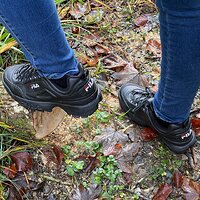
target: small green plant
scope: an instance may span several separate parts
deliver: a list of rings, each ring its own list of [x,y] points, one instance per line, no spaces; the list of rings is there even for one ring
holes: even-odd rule
[[[162,146],[161,145],[155,153],[155,157],[160,160],[160,162],[150,169],[150,179],[154,180],[166,178],[165,177],[170,174],[172,175],[175,169],[179,169],[182,164],[182,160],[176,159],[172,153],[169,150]],[[167,173],[168,172],[170,173]]]
[[[96,118],[98,123],[108,123],[111,117],[111,116],[108,112],[104,111],[97,111],[95,114]]]
[[[84,161],[77,161],[67,160],[65,161],[67,165],[66,169],[69,176],[74,176],[76,172],[78,172],[82,170],[83,170],[84,166]]]

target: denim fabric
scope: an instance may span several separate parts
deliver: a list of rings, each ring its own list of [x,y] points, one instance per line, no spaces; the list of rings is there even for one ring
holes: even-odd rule
[[[55,5],[53,0],[0,0],[0,21],[9,31],[12,35],[19,43],[26,57],[31,63],[34,67],[38,69],[39,73],[43,76],[53,79],[57,79],[63,76],[67,73],[74,74],[78,72],[78,68],[77,67],[78,63],[74,56],[74,52],[69,45],[66,39],[58,17]]]
[[[192,103],[200,85],[200,0],[157,0],[157,6],[159,7],[160,13],[159,19],[160,21],[160,32],[162,48],[161,75],[158,92],[156,94],[153,103],[155,112],[158,117],[165,121],[173,123],[180,123],[188,118]]]

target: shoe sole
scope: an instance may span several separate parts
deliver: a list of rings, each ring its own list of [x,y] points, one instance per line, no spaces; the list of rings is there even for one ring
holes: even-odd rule
[[[81,117],[85,118],[93,114],[98,108],[98,104],[102,99],[101,91],[98,87],[98,91],[94,92],[97,93],[96,98],[91,102],[87,104],[83,105],[76,105],[62,104],[60,103],[58,104],[50,102],[33,101],[31,100],[25,99],[14,94],[12,92],[3,79],[2,81],[4,86],[11,97],[15,100],[21,105],[27,109],[35,110],[40,111],[44,111],[51,112],[54,107],[59,107],[63,109],[66,113],[73,116],[74,117]]]

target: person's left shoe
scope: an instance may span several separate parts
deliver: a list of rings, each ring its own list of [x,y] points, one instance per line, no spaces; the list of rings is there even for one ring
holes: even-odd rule
[[[136,122],[139,125],[151,127],[153,129],[159,134],[161,140],[169,149],[175,153],[184,153],[189,148],[193,146],[196,141],[196,138],[191,126],[191,123],[189,119],[180,124],[171,123],[165,122],[158,118],[155,113],[152,103],[154,95],[149,89],[146,89],[138,85],[133,84],[129,83],[129,84],[124,85],[120,88],[119,93],[119,101],[122,109],[132,121]]]

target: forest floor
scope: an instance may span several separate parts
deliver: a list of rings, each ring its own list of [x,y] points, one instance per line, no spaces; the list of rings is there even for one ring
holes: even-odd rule
[[[72,117],[67,115],[55,131],[43,139],[37,141],[34,137],[34,131],[32,127],[32,117],[31,113],[19,105],[7,94],[1,82],[0,87],[1,108],[0,113],[1,121],[0,128],[0,199],[12,199],[46,200],[62,200],[66,199],[77,200],[109,199],[114,200],[150,200],[171,199],[178,200],[184,199],[191,200],[198,200],[200,193],[200,152],[199,139],[191,153],[176,155],[171,152],[159,142],[155,133],[150,129],[139,126],[129,121],[119,106],[117,92],[121,85],[128,82],[137,83],[156,91],[160,73],[161,47],[159,37],[158,11],[152,0],[134,0],[102,1],[96,0],[80,1],[67,1],[56,0],[57,8],[66,36],[78,59],[90,72],[97,82],[103,93],[103,100],[100,104],[98,110],[91,116],[85,119]],[[3,70],[10,65],[26,61],[17,45],[1,54],[0,61]],[[198,135],[200,134],[200,116],[199,112],[193,112],[193,127]],[[191,111],[199,110],[200,100],[200,95],[197,94]],[[8,43],[13,41],[9,39]]]

